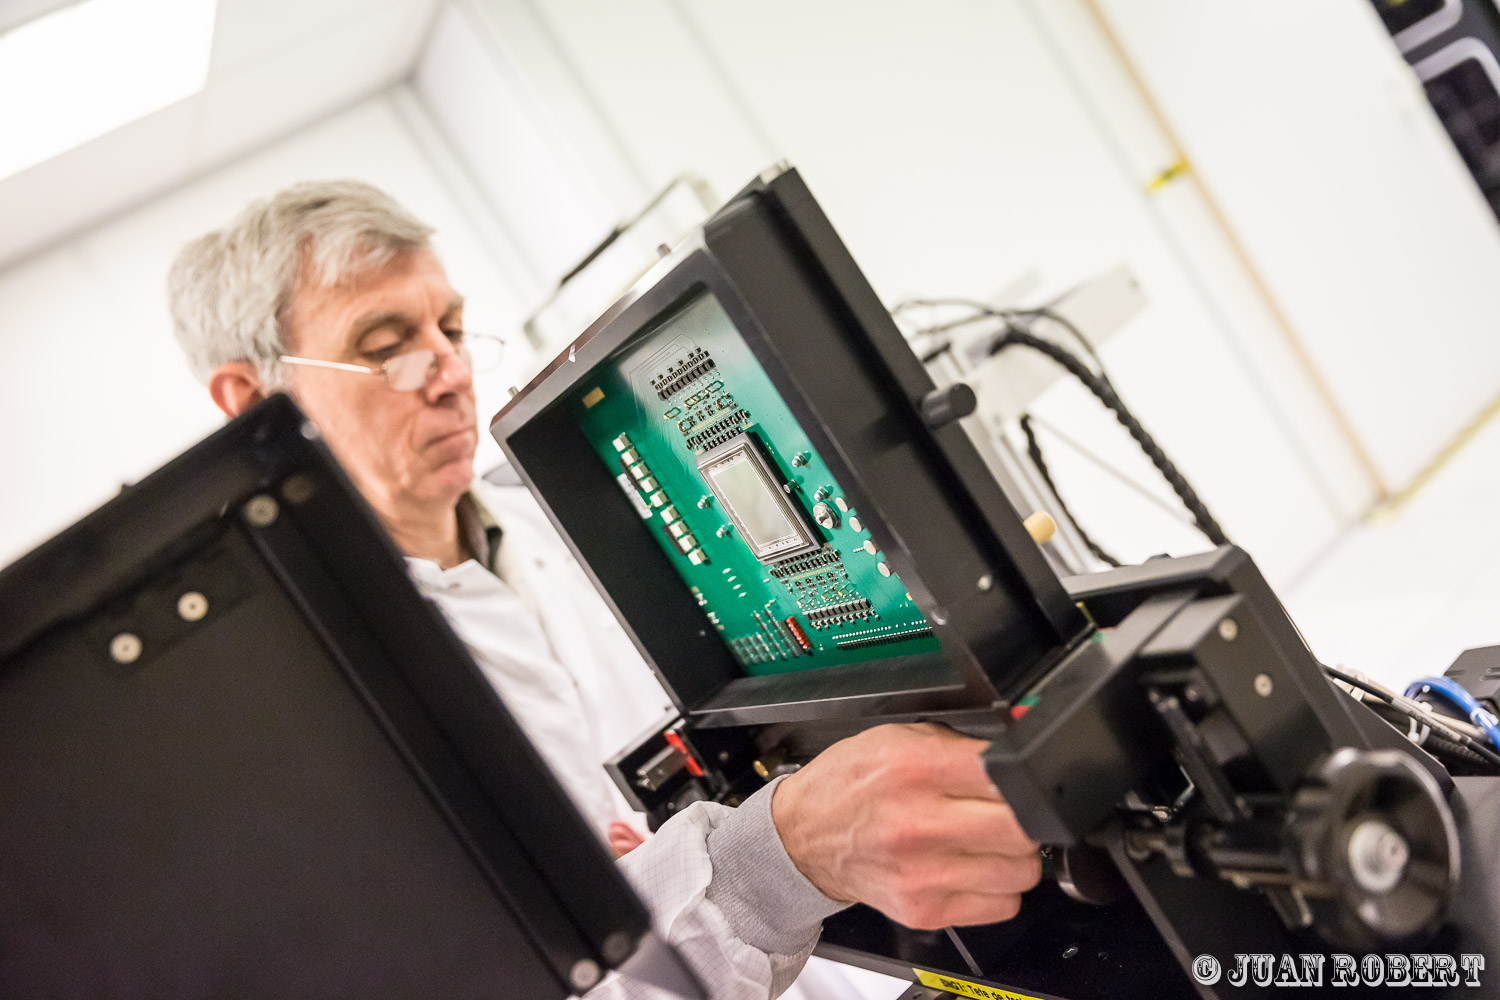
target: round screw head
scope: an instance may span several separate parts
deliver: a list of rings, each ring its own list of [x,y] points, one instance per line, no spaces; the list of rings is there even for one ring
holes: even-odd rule
[[[109,649],[111,657],[115,662],[122,664],[129,664],[135,662],[140,656],[142,652],[142,643],[138,636],[129,632],[123,632],[116,635],[111,641]]]
[[[606,936],[601,946],[601,952],[606,961],[612,965],[617,965],[625,960],[634,949],[634,945],[629,935],[620,931],[615,931]]]
[[[1232,642],[1237,638],[1238,632],[1238,626],[1236,621],[1231,618],[1225,618],[1220,621],[1218,627],[1218,632],[1223,641],[1228,642]]]
[[[832,506],[823,502],[819,502],[814,505],[812,513],[815,521],[821,526],[829,530],[837,528],[840,523],[839,515]],[[854,523],[853,518],[850,525]]]
[[[570,984],[581,993],[593,987],[601,977],[601,971],[599,965],[591,959],[579,959],[572,967],[569,974]]]
[[[1271,695],[1274,689],[1274,685],[1271,677],[1268,674],[1262,673],[1256,676],[1254,680],[1254,688],[1257,694],[1263,697],[1267,697]]]
[[[178,600],[177,609],[179,615],[184,621],[195,622],[200,620],[207,614],[208,604],[206,597],[199,592],[191,591],[183,594]]]
[[[993,577],[989,574],[985,574],[979,578],[976,585],[979,590],[986,592],[992,589],[993,585]]]
[[[282,486],[282,495],[286,501],[295,505],[305,503],[315,494],[316,490],[312,478],[304,473],[296,473],[286,479]]]
[[[275,522],[279,514],[279,506],[273,497],[265,494],[261,494],[251,498],[246,504],[244,510],[245,517],[254,527],[266,527]]]

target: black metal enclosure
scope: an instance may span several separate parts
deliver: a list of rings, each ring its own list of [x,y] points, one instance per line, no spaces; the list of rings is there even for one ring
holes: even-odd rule
[[[566,996],[626,959],[650,931],[648,914],[439,613],[414,590],[398,552],[290,399],[278,394],[0,574],[0,996]]]
[[[698,728],[844,718],[864,719],[944,709],[989,708],[1019,696],[1028,683],[1083,635],[1087,626],[958,423],[934,428],[922,417],[922,400],[936,388],[795,171],[786,170],[756,181],[705,224],[699,238],[673,251],[628,298],[593,325],[493,418],[491,432],[560,530],[684,715]],[[705,290],[716,298],[834,474],[941,640],[942,656],[912,656],[770,676],[746,677],[694,601],[561,402],[603,363],[658,327],[677,305]]]
[[[1234,547],[1066,581],[1055,576],[956,420],[962,401],[937,391],[797,174],[782,168],[745,187],[495,416],[490,429],[671,694],[679,712],[608,764],[619,789],[657,823],[700,798],[735,804],[775,774],[795,769],[840,738],[887,721],[927,719],[988,740],[985,767],[1055,874],[1028,895],[1017,920],[989,927],[916,933],[857,906],[826,922],[820,953],[897,975],[936,973],[963,995],[1183,997],[1260,996],[1192,979],[1194,956],[1414,947],[1491,948],[1497,903],[1491,884],[1459,886],[1458,859],[1479,853],[1485,833],[1467,817],[1493,815],[1496,783],[1457,789],[1442,766],[1377,715],[1333,687],[1247,554]],[[643,520],[592,448],[567,404],[590,393],[591,379],[705,290],[717,300],[935,631],[941,652],[748,676]],[[1374,889],[1349,831],[1362,827],[1410,849],[1396,889]]]

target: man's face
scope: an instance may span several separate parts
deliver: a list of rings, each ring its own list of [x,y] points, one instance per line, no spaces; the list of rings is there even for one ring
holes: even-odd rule
[[[423,348],[438,353],[439,367],[425,388],[407,392],[392,390],[383,377],[301,366],[287,366],[289,389],[371,504],[387,518],[407,511],[452,506],[470,484],[477,441],[476,408],[470,371],[455,355],[462,329],[462,299],[450,285],[441,264],[429,250],[415,250],[402,254],[384,268],[367,273],[347,287],[304,289],[295,296],[287,315],[288,354],[315,359],[376,367],[398,354]]]

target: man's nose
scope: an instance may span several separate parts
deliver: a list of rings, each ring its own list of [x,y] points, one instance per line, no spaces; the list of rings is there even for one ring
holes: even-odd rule
[[[472,374],[470,366],[459,346],[448,340],[446,336],[440,336],[441,343],[434,343],[432,349],[436,352],[433,371],[423,391],[430,401],[435,402],[448,393],[464,391],[472,385]]]

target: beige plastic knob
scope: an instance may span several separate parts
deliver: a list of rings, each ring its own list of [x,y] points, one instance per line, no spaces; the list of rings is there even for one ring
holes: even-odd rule
[[[1036,511],[1023,520],[1024,525],[1030,535],[1038,545],[1044,544],[1052,538],[1056,530],[1056,524],[1053,518],[1044,511]]]

